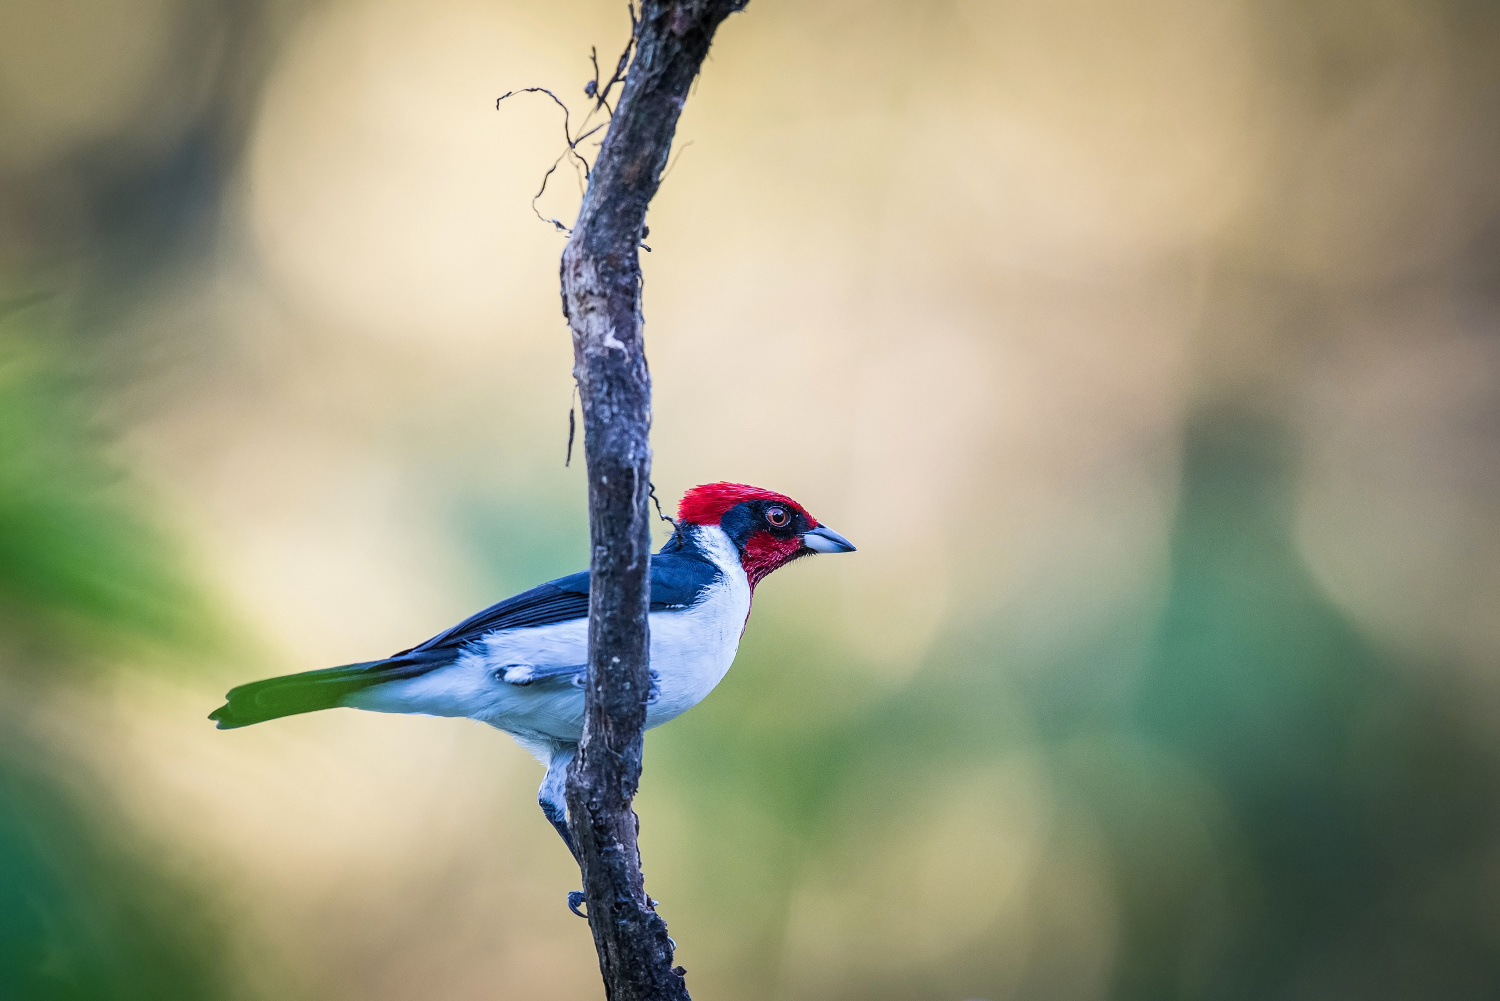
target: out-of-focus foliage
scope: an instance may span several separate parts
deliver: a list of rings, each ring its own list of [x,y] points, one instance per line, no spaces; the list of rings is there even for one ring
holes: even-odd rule
[[[144,514],[139,491],[105,455],[106,438],[87,415],[83,384],[62,369],[27,326],[28,310],[21,309],[0,318],[0,598],[11,636],[38,645],[42,657],[86,653],[102,643],[141,638],[178,647],[207,640],[212,626],[205,601],[182,580],[181,555],[170,538]]]
[[[149,848],[101,780],[82,774],[69,752],[38,732],[31,712],[82,666],[97,668],[127,650],[156,661],[203,654],[215,632],[207,604],[185,578],[178,550],[147,514],[139,491],[106,455],[107,437],[90,414],[86,383],[59,365],[30,333],[37,310],[19,307],[0,317],[0,604],[4,638],[0,650],[0,759],[0,997],[22,1001],[135,1001],[223,997],[224,977],[213,956],[222,946],[201,887],[185,881]]]
[[[755,3],[727,24],[684,116],[676,163],[653,207],[644,287],[655,395],[655,482],[665,503],[693,483],[729,477],[784,489],[861,546],[856,555],[801,561],[762,584],[735,668],[705,704],[649,736],[641,808],[645,867],[698,995],[723,999],[1481,999],[1500,994],[1500,433],[1500,9],[1468,0],[1286,3],[1068,0]],[[0,6],[0,273],[8,290],[56,293],[0,320],[0,964],[0,997],[596,998],[599,980],[588,932],[561,906],[577,872],[533,804],[539,772],[522,751],[478,724],[333,711],[220,734],[203,719],[230,683],[391,653],[518,589],[581,567],[588,556],[580,461],[563,469],[571,356],[555,293],[560,236],[531,213],[530,195],[561,144],[556,105],[493,99],[519,86],[548,85],[580,111],[590,45],[612,52],[628,21],[617,0],[540,5],[488,0],[83,0],[78,17],[19,0]],[[254,628],[266,653],[233,670],[205,655],[219,632],[181,552]],[[579,190],[560,169],[540,208],[567,219]]]
[[[1159,861],[1147,860],[1153,845],[1179,843],[1185,833],[1150,817],[1120,858],[1127,880],[1125,957],[1120,982],[1123,997],[1259,998],[1281,993],[1314,998],[1340,992],[1367,998],[1482,997],[1500,991],[1500,935],[1488,918],[1495,902],[1485,876],[1500,833],[1500,800],[1472,792],[1496,787],[1494,757],[1469,737],[1433,685],[1378,651],[1322,594],[1303,564],[1294,542],[1295,441],[1282,422],[1231,408],[1198,415],[1186,430],[1182,505],[1174,531],[1169,598],[1137,698],[1142,735],[1195,771],[1218,800],[1209,854],[1178,856],[1179,876],[1163,880]]]
[[[209,636],[202,602],[180,577],[161,534],[151,529],[79,420],[80,400],[66,392],[33,356],[21,357],[18,340],[8,340],[0,380],[0,572],[5,592],[5,645],[0,657],[5,708],[0,713],[0,997],[40,1001],[195,999],[225,996],[214,953],[220,946],[214,923],[207,920],[202,890],[167,870],[120,813],[113,795],[99,780],[80,779],[66,752],[33,733],[29,712],[75,664],[98,665],[101,655],[130,648],[178,657],[192,649],[190,639]]]
[[[817,936],[844,936],[872,948],[934,862],[954,872],[936,888],[954,917],[938,937],[1000,934],[982,858],[923,854],[961,852],[976,801],[1017,795],[1062,844],[1091,831],[1090,860],[1113,874],[1105,891],[1117,901],[1118,950],[1107,996],[1125,999],[1323,997],[1349,990],[1363,998],[1486,997],[1500,989],[1500,947],[1487,872],[1500,833],[1494,757],[1466,734],[1440,690],[1391,664],[1319,593],[1292,541],[1295,445],[1284,423],[1229,403],[1198,413],[1187,428],[1182,502],[1174,529],[1167,604],[1158,618],[1113,627],[1106,641],[1123,645],[1150,629],[1131,698],[1099,698],[1099,670],[1119,651],[1091,648],[1076,661],[1036,664],[1038,684],[1017,690],[1001,663],[1015,664],[1025,652],[971,636],[937,655],[912,682],[878,701],[808,683],[806,664],[828,665],[840,652],[789,626],[774,650],[750,647],[757,674],[727,699],[658,738],[670,748],[667,766],[700,818],[703,853],[689,865],[711,888],[705,899],[775,922],[810,865],[877,866],[837,877],[866,885],[866,897],[820,902]],[[914,996],[938,988],[955,997],[983,989],[996,973],[981,956],[957,968],[942,948],[942,960],[916,967],[900,989],[881,968],[818,985],[824,997]],[[1065,960],[1068,944],[1038,942],[1032,978],[1018,996],[1074,997],[1091,986]],[[1014,773],[1017,768],[1045,773],[1073,808],[1053,814]],[[840,815],[840,796],[853,788],[879,808]],[[1003,816],[971,848],[1003,848]],[[896,920],[894,939],[933,933],[932,928]],[[906,843],[883,866],[878,840],[893,836]],[[900,827],[953,835],[945,847]],[[898,832],[870,832],[871,817],[884,814]],[[721,853],[754,863],[719,870]],[[728,744],[721,735],[739,731],[745,743]]]
[[[41,774],[48,755],[34,744],[21,743],[12,732],[0,747],[0,996],[27,1001],[189,1001],[227,996],[225,972],[215,960],[223,948],[215,916],[206,906],[201,890],[164,871],[158,860],[121,830],[106,789],[79,790],[56,774]]]

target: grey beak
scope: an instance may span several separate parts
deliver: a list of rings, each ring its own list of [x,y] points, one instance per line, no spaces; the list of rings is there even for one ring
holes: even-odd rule
[[[836,553],[856,551],[856,547],[840,534],[825,526],[820,526],[804,533],[801,537],[804,546],[818,553]]]

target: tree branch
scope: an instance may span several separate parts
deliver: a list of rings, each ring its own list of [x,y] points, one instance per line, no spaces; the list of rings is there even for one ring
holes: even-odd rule
[[[589,628],[589,663],[582,741],[568,780],[569,823],[579,852],[588,914],[609,1001],[688,999],[681,968],[673,966],[673,945],[643,886],[632,800],[638,786],[649,681],[648,642],[650,527],[650,378],[643,347],[639,257],[647,208],[658,187],[682,108],[719,24],[748,0],[645,0],[637,23],[634,54],[561,264],[562,305],[571,327],[584,422],[592,548]]]

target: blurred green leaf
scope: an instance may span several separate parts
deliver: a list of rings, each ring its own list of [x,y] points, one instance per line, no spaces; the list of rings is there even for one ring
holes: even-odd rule
[[[133,640],[178,646],[201,644],[210,638],[212,617],[206,604],[186,582],[181,555],[147,513],[140,492],[107,457],[107,440],[99,421],[82,406],[86,387],[40,344],[32,308],[0,320],[0,609],[8,620],[8,631],[76,650]]]
[[[0,633],[6,641],[1,665],[17,679],[6,694],[25,693],[0,720],[0,997],[8,1001],[182,1001],[223,997],[221,937],[204,911],[204,895],[175,879],[123,823],[108,795],[73,761],[29,734],[28,704],[61,678],[54,668],[99,661],[138,645],[154,651],[202,652],[216,635],[210,609],[189,584],[181,557],[149,515],[142,495],[108,456],[108,438],[100,421],[83,406],[89,389],[38,336],[37,309],[22,308],[0,317]]]

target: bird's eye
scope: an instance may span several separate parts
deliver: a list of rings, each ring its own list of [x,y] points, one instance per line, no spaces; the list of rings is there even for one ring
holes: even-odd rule
[[[770,525],[777,528],[785,527],[790,522],[790,516],[784,508],[778,506],[774,506],[767,509],[765,513],[765,518]]]

